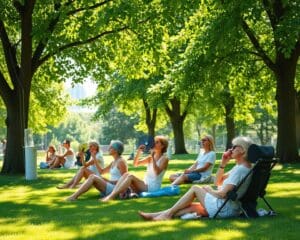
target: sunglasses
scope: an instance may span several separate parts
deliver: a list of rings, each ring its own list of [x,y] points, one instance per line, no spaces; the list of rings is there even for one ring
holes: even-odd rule
[[[231,149],[233,150],[238,147],[241,147],[238,145],[233,145]]]

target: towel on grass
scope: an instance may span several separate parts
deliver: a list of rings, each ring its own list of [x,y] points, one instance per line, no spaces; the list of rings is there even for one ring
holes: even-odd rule
[[[175,185],[173,186],[169,186],[161,188],[159,190],[151,192],[141,192],[139,195],[139,197],[154,197],[167,196],[171,196],[178,195],[180,192],[180,190],[179,186]]]

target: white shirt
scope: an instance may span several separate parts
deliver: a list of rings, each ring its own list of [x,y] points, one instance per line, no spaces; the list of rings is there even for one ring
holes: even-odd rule
[[[147,191],[150,192],[152,192],[160,189],[161,187],[162,180],[166,170],[160,171],[162,172],[158,175],[156,174],[154,170],[152,160],[149,164],[148,162],[146,175],[144,179],[144,180],[148,187]],[[159,166],[160,166],[162,159],[167,156],[165,154],[160,157],[160,159],[155,163]]]
[[[104,161],[103,157],[102,152],[98,152],[96,155],[96,161],[98,161],[100,166],[102,167],[100,168],[104,168]],[[99,176],[101,175],[98,170],[96,166],[94,165],[96,164],[93,164],[89,166],[88,169],[89,169],[95,173],[95,174]],[[92,155],[90,158],[91,160]]]
[[[204,167],[206,163],[210,163],[211,164],[209,168],[206,171],[202,172],[201,173],[201,177],[207,177],[211,175],[213,170],[213,168],[216,158],[216,153],[213,151],[209,151],[211,152],[203,153],[199,153],[199,154],[196,160],[197,163],[196,168],[197,169]]]

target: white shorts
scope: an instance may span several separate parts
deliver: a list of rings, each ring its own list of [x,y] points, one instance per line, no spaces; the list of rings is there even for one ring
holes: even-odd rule
[[[65,167],[63,168],[69,169],[73,167],[74,165],[74,161],[68,161],[66,160],[63,166]]]
[[[206,193],[205,198],[205,208],[208,213],[210,218],[212,218],[221,206],[225,200],[224,199],[220,199],[215,197],[209,193]],[[230,200],[226,203],[226,204],[218,214],[218,217],[224,218],[238,216],[239,214],[239,209],[238,205]]]

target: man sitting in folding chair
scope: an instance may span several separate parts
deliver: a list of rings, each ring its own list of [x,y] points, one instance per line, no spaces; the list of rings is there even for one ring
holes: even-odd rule
[[[221,164],[216,174],[216,180],[215,182],[219,189],[215,190],[209,186],[202,187],[194,185],[170,208],[164,211],[152,213],[139,212],[140,216],[147,220],[163,220],[170,219],[177,216],[182,216],[188,213],[196,213],[195,217],[199,216],[214,217],[217,213],[219,217],[230,217],[239,216],[241,211],[240,206],[239,197],[243,195],[246,191],[250,182],[251,177],[244,178],[250,173],[252,166],[251,162],[248,161],[247,154],[249,146],[253,143],[251,139],[246,137],[238,137],[232,140],[233,147],[223,154]],[[224,173],[224,170],[230,159],[236,159],[236,164],[228,173]],[[238,185],[239,187],[237,191],[236,190],[237,198],[233,199],[228,198],[228,193],[235,189]],[[199,203],[193,202],[196,197]],[[221,205],[223,205],[222,209],[219,209]],[[243,181],[242,185],[239,184]],[[226,202],[226,204],[222,204]]]

